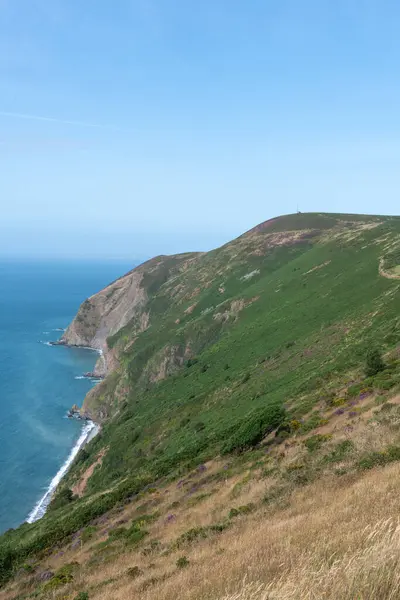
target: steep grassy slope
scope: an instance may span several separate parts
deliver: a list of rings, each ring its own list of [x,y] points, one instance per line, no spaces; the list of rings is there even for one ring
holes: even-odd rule
[[[330,423],[341,418],[344,404],[349,415],[352,399],[367,394],[366,415],[376,401],[387,402],[387,393],[395,394],[400,382],[400,370],[395,351],[400,342],[400,282],[397,277],[400,260],[400,218],[345,215],[301,214],[270,220],[223,247],[207,254],[190,254],[152,259],[85,302],[64,338],[64,342],[103,348],[108,376],[86,398],[83,410],[102,422],[102,431],[78,457],[51,509],[42,521],[7,534],[0,539],[0,573],[4,582],[27,560],[44,552],[53,557],[55,544],[67,545],[76,531],[107,518],[115,529],[115,507],[129,506],[154,488],[167,490],[168,483],[207,463],[222,455],[224,460],[215,464],[215,483],[242,472],[252,460],[262,469],[273,469],[269,486],[279,497],[287,482],[307,484],[313,458],[296,469],[280,461],[281,445],[295,438],[302,447],[306,435],[311,448],[319,449]],[[367,380],[362,372],[367,348],[378,345],[391,361],[389,369]],[[265,450],[257,444],[272,444],[275,464],[265,465]],[[357,472],[365,453],[361,445],[352,462]],[[377,464],[398,460],[397,450],[390,450]],[[140,544],[142,528],[133,524],[131,534]],[[79,497],[71,499],[66,490],[72,488]],[[46,595],[46,589],[39,586],[38,594]],[[316,471],[325,472],[322,464]]]
[[[159,272],[147,276],[156,292],[147,301],[148,328],[137,334],[137,318],[133,320],[108,339],[108,344],[117,353],[120,367],[88,397],[84,407],[96,416],[102,411],[116,416],[104,426],[102,434],[93,445],[92,458],[104,447],[108,449],[101,466],[89,480],[88,490],[97,491],[105,484],[115,483],[117,475],[125,478],[128,470],[158,476],[193,460],[204,460],[219,453],[242,419],[263,411],[267,405],[284,403],[294,417],[299,418],[311,409],[322,388],[342,372],[360,364],[371,340],[388,349],[399,337],[397,282],[379,275],[379,264],[399,243],[400,219],[338,217],[323,215],[294,215],[268,222],[220,249],[192,260],[181,273],[158,284]]]

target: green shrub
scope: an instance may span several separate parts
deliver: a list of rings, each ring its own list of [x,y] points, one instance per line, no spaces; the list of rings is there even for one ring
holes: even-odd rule
[[[384,381],[379,381],[376,386],[378,390],[384,391],[388,391],[389,390],[395,386],[397,382],[393,380],[388,380]]]
[[[260,411],[255,411],[248,416],[239,426],[236,431],[227,441],[223,446],[221,450],[223,454],[234,452],[241,452],[254,446],[260,442],[266,435],[278,427],[286,419],[286,412],[283,406],[278,404],[273,404]]]
[[[126,538],[128,535],[128,529],[123,527],[117,527],[119,528],[112,529],[109,533],[109,538],[115,539],[119,539]]]
[[[56,571],[54,575],[43,587],[43,591],[47,592],[48,591],[55,590],[73,581],[74,577],[74,572],[79,565],[76,561],[65,565]]]
[[[385,391],[389,390],[393,387],[399,382],[397,374],[390,371],[386,372],[387,371],[379,373],[374,379],[374,383],[373,384],[375,389]]]
[[[320,413],[318,412],[313,412],[307,421],[306,421],[301,424],[300,431],[302,433],[307,433],[320,426],[322,418]]]
[[[313,436],[312,436],[304,441],[304,444],[309,452],[311,453],[316,451],[321,448],[321,447],[329,438],[325,435],[318,434]]]
[[[122,527],[118,527],[114,529],[109,532],[109,540],[123,540],[127,544],[131,545],[135,545],[139,543],[142,539],[148,535],[148,531],[141,529],[145,524],[153,521],[157,517],[154,515],[144,515],[133,520],[128,528]]]
[[[75,596],[74,600],[89,600],[89,596],[88,592],[79,592],[77,596]]]
[[[142,522],[133,522],[129,528],[119,527],[109,532],[109,538],[113,540],[123,540],[130,545],[139,543],[142,539],[148,535],[148,531],[141,529]]]
[[[75,465],[85,462],[89,457],[90,456],[86,449],[84,448],[82,448],[78,453],[77,457],[75,459]]]
[[[144,556],[148,556],[154,553],[159,550],[161,546],[161,542],[156,539],[154,539],[150,541],[149,546],[145,547],[142,551],[142,555]]]
[[[185,556],[181,556],[183,557],[178,558],[176,562],[176,566],[180,569],[187,567],[190,564],[188,558]]]
[[[323,458],[324,462],[329,463],[333,463],[342,461],[354,448],[353,442],[349,440],[345,440],[338,443],[330,453]]]
[[[288,491],[288,488],[280,484],[274,487],[270,488],[265,495],[263,499],[263,502],[268,505],[270,504],[274,504],[277,502],[282,500],[282,499]]]
[[[317,474],[317,470],[309,464],[297,463],[291,463],[287,468],[282,474],[285,479],[293,484],[301,486],[305,485],[311,482],[316,478]]]
[[[373,376],[377,374],[385,369],[385,365],[383,361],[381,352],[376,348],[371,348],[367,353],[366,359],[365,372],[366,376],[369,377]]]
[[[273,475],[277,472],[277,467],[266,467],[261,470],[260,476],[263,478],[271,477]]]
[[[137,544],[149,534],[148,531],[140,529],[135,531],[130,531],[126,539],[127,539],[127,543],[130,545],[135,545]]]
[[[198,359],[194,358],[187,360],[186,365],[187,368],[189,368],[193,366],[198,363]]]
[[[228,514],[228,518],[231,519],[241,515],[248,514],[252,512],[255,508],[254,504],[251,503],[247,505],[240,506],[237,508],[231,508]]]
[[[400,446],[390,446],[385,449],[379,452],[375,451],[366,454],[360,459],[358,464],[361,469],[371,469],[377,466],[383,466],[386,464],[400,460]]]
[[[229,523],[226,521],[224,521],[222,522],[210,525],[209,527],[209,531],[211,532],[220,533],[229,527]]]
[[[205,527],[196,527],[189,530],[180,535],[175,544],[177,548],[187,543],[189,544],[200,539],[205,539],[208,535],[208,529]]]
[[[335,397],[331,400],[330,405],[330,406],[334,407],[338,407],[343,406],[346,402],[346,398],[340,397]]]
[[[88,526],[82,531],[81,538],[82,542],[85,543],[91,539],[97,531],[97,527],[93,526]]]
[[[127,570],[127,575],[132,578],[134,579],[138,577],[143,574],[142,570],[137,566],[133,566]]]
[[[286,420],[280,424],[275,433],[275,437],[287,437],[291,432],[291,425],[289,421]]]
[[[57,493],[54,498],[49,505],[49,509],[54,510],[58,509],[71,503],[76,498],[73,494],[72,490],[68,488],[64,488]]]

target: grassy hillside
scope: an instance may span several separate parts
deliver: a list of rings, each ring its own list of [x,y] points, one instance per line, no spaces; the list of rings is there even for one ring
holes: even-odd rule
[[[113,595],[102,595],[107,575],[90,584],[90,598],[127,597],[131,589],[155,598],[168,589],[165,579],[195,578],[187,554],[197,539],[202,549],[196,563],[213,554],[218,540],[245,533],[251,522],[261,524],[266,514],[278,523],[299,486],[317,486],[320,479],[328,477],[332,488],[354,485],[355,478],[376,465],[381,467],[400,458],[400,441],[397,437],[397,399],[400,388],[399,350],[400,342],[400,218],[352,215],[298,214],[270,220],[223,247],[205,254],[159,257],[140,270],[141,304],[132,319],[107,339],[108,352],[115,357],[114,368],[86,399],[84,409],[103,421],[101,433],[80,453],[46,516],[40,522],[9,532],[0,539],[0,577],[6,587],[3,598],[44,597],[73,598],[90,578],[92,564],[112,570]],[[240,598],[261,598],[265,586],[275,580],[274,598],[306,598],[300,595],[278,595],[277,573],[264,577],[258,574],[252,579],[261,591],[245,591]],[[385,369],[368,377],[364,370],[367,351],[375,346],[384,355]],[[114,581],[116,564],[128,569],[136,552],[142,557],[137,576],[125,574],[121,590]],[[244,576],[243,565],[227,578],[221,573],[220,596],[229,586],[231,594],[240,593],[239,578]],[[147,592],[144,573],[154,561],[161,568]],[[178,597],[204,597],[210,590],[194,584],[193,593]],[[48,582],[37,579],[46,564],[53,564]],[[58,577],[56,569],[69,560],[79,562]],[[184,559],[170,576],[169,569],[180,557]],[[272,535],[271,526],[262,525],[265,535]],[[307,501],[299,497],[299,508]]]

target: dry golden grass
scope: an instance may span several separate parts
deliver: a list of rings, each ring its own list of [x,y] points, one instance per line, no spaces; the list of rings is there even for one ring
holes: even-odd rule
[[[79,591],[88,590],[90,600],[275,600],[393,600],[400,597],[400,463],[362,473],[357,472],[351,465],[366,451],[379,450],[398,440],[397,424],[400,414],[384,411],[371,420],[373,404],[364,403],[363,412],[352,421],[333,418],[329,424],[334,437],[327,444],[325,451],[342,439],[350,438],[354,445],[351,457],[326,469],[324,475],[306,486],[296,488],[290,480],[286,480],[288,493],[276,504],[262,504],[262,496],[278,482],[275,475],[265,478],[256,470],[251,471],[244,465],[233,475],[213,480],[211,475],[223,472],[223,463],[216,461],[208,463],[205,473],[194,473],[187,478],[187,485],[170,484],[125,507],[122,513],[112,514],[104,526],[106,530],[118,526],[118,520],[137,518],[140,503],[142,512],[159,512],[158,520],[146,526],[150,535],[134,550],[119,549],[113,557],[101,559],[96,565],[88,561],[97,553],[93,545],[107,538],[107,533],[100,528],[94,540],[77,549],[65,548],[65,554],[50,556],[44,566],[54,570],[67,562],[78,561],[81,565],[73,583],[45,598],[73,600]],[[206,527],[226,519],[229,508],[254,502],[258,507],[254,513],[231,520],[230,528],[178,548],[173,546],[176,539],[193,527]],[[265,467],[276,465],[282,474],[291,465],[315,459],[307,452],[302,435],[296,440],[291,440],[284,449],[276,448],[275,456],[264,455]],[[10,600],[23,592],[29,593],[38,588],[31,576],[19,578],[0,594],[1,600]],[[198,483],[203,477],[206,482],[197,493],[210,494],[198,500],[188,493],[193,483]],[[142,553],[152,540],[159,540],[160,546],[150,553]],[[188,557],[189,565],[179,570],[175,562],[182,556]],[[136,565],[141,574],[134,579],[127,571]],[[347,474],[338,476],[334,470],[346,466]],[[171,522],[166,518],[172,512],[175,517]],[[398,396],[390,401],[397,405]]]
[[[351,478],[326,478],[295,492],[287,508],[263,509],[251,516],[238,521],[233,528],[214,538],[202,541],[180,552],[138,561],[127,555],[98,573],[85,573],[84,588],[108,578],[116,578],[115,582],[100,590],[91,592],[90,598],[97,600],[124,600],[128,598],[181,600],[296,600],[317,599],[342,600],[391,599],[400,598],[400,527],[398,518],[400,507],[400,466],[396,464],[366,474],[353,482]],[[126,569],[136,563],[145,573],[132,582],[126,575]],[[189,558],[190,565],[181,571],[175,567],[175,560],[183,553]]]

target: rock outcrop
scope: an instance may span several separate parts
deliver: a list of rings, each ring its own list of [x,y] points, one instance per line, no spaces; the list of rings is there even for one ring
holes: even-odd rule
[[[75,318],[62,336],[60,341],[69,345],[89,347],[103,351],[107,337],[117,332],[133,318],[136,314],[140,313],[147,300],[146,289],[142,286],[143,274],[143,269],[136,269],[111,284],[98,293],[85,300],[81,306]]]
[[[146,330],[151,325],[151,317],[148,304],[155,292],[167,281],[182,270],[201,253],[186,253],[181,255],[171,256],[160,256],[150,260],[135,268],[83,302],[75,318],[57,342],[53,342],[54,345],[61,345],[91,348],[98,351],[100,355],[92,372],[85,375],[92,377],[102,379],[119,367],[118,353],[120,349],[109,347],[107,340],[129,324],[130,330],[130,344],[136,335]],[[96,395],[96,391],[92,390],[88,395],[88,399]]]

